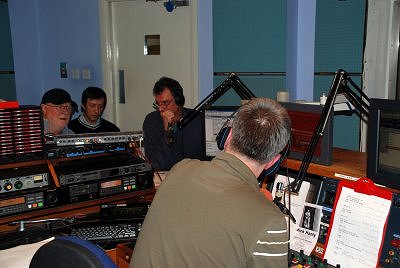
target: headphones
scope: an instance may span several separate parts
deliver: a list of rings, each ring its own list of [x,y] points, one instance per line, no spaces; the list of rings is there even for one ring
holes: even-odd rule
[[[290,147],[291,143],[291,137],[289,137],[289,139],[288,143],[285,147],[280,153],[281,157],[270,167],[262,172],[263,177],[272,175],[277,172],[282,163],[286,158],[289,152]]]
[[[218,133],[216,137],[217,146],[219,150],[223,150],[224,148],[225,143],[228,136],[232,127],[231,126],[231,121],[232,120],[228,119],[227,120],[222,127]]]
[[[290,147],[291,143],[291,137],[289,137],[289,139],[288,143],[285,147],[280,153],[281,157],[270,167],[262,172],[262,177],[269,176],[273,174],[278,170],[281,165],[281,164],[286,158],[289,152]],[[222,127],[218,133],[216,137],[216,140],[218,149],[223,150],[224,148],[225,143],[230,132],[232,127],[231,125],[231,121],[232,120],[228,119],[227,120]]]
[[[178,84],[173,83],[173,85],[170,89],[175,101],[176,105],[179,106],[184,106],[185,101],[185,97],[184,96],[182,87]]]
[[[185,98],[183,93],[183,89],[179,82],[174,79],[167,77],[161,77],[155,84],[153,88],[153,95],[155,96],[159,94],[161,94],[161,92],[167,88],[170,90],[175,102],[177,106],[184,106],[185,102]]]

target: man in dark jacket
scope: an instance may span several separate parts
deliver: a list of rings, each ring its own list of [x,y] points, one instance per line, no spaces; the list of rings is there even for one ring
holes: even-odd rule
[[[95,87],[89,87],[82,93],[81,108],[82,112],[80,116],[69,123],[68,127],[77,134],[82,133],[88,133],[111,132],[119,132],[120,130],[117,126],[101,117],[103,113],[106,106],[107,100],[106,94],[101,88]]]
[[[161,77],[155,84],[153,90],[153,94],[155,98],[153,105],[156,110],[148,114],[145,119],[143,124],[144,146],[146,156],[150,161],[154,169],[158,171],[167,171],[177,162],[185,158],[190,158],[201,159],[203,155],[203,131],[202,127],[201,116],[197,116],[190,122],[181,129],[178,126],[178,122],[191,110],[183,107],[185,102],[185,98],[183,94],[183,90],[179,82],[171,78],[165,77]]]

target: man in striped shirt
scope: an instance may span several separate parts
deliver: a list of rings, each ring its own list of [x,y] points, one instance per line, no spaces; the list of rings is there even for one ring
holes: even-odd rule
[[[260,193],[257,178],[264,169],[268,169],[279,163],[280,153],[286,145],[290,137],[291,125],[290,119],[285,109],[278,103],[270,99],[256,98],[243,105],[227,130],[228,135],[224,145],[224,150],[211,161],[205,161],[186,159],[175,165],[162,183],[156,194],[150,209],[146,217],[132,256],[130,267],[284,267],[288,267],[288,235],[286,222],[283,215],[274,204]]]

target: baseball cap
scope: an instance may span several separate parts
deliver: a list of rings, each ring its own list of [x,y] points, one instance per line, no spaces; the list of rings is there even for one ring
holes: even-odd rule
[[[58,105],[69,102],[72,103],[71,97],[69,93],[66,91],[62,89],[58,88],[54,88],[49,90],[43,95],[42,99],[41,104],[52,103],[56,105]]]

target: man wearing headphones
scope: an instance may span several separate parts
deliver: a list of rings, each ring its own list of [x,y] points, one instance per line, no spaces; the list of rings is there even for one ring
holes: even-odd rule
[[[277,207],[260,192],[257,179],[263,170],[276,169],[276,163],[280,161],[281,153],[290,140],[291,123],[288,113],[278,102],[265,98],[254,98],[239,108],[228,134],[222,145],[224,151],[220,153],[211,161],[203,161],[188,159],[181,161],[172,168],[158,190],[145,219],[131,258],[130,267],[288,267],[288,234],[286,220]]]
[[[155,100],[152,106],[157,110],[148,114],[143,122],[144,146],[146,156],[150,161],[153,167],[157,171],[167,171],[177,162],[185,158],[192,158],[201,159],[203,155],[203,135],[202,130],[201,117],[197,116],[190,122],[181,129],[178,127],[178,123],[185,115],[192,110],[184,107],[185,99],[182,88],[178,81],[168,77],[162,77],[154,84],[153,93]]]

